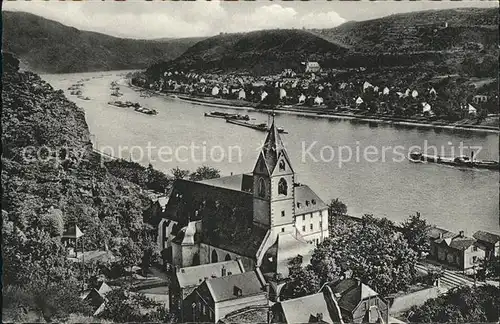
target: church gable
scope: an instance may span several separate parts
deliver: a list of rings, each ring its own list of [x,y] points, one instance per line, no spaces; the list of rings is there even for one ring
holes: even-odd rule
[[[253,171],[253,174],[270,175],[270,171],[267,165],[264,157],[262,152],[261,151],[258,158]]]
[[[279,175],[291,174],[295,172],[294,171],[292,167],[289,159],[286,153],[286,151],[282,150],[279,154],[278,156],[277,163],[274,170],[272,170],[272,176]]]

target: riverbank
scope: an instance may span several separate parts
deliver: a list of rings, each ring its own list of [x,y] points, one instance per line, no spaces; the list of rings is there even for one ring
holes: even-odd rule
[[[201,105],[214,107],[225,108],[275,112],[306,116],[312,116],[320,118],[354,120],[363,123],[387,124],[401,126],[453,130],[464,130],[476,132],[496,133],[500,134],[500,129],[496,127],[491,126],[467,124],[449,124],[441,122],[431,122],[415,119],[389,117],[385,116],[368,116],[360,114],[335,112],[324,108],[307,107],[295,105],[286,107],[282,106],[275,107],[274,109],[266,109],[258,108],[258,104],[244,101],[209,97],[196,97],[184,94],[173,92],[162,92],[147,90],[155,94],[166,96],[179,100]],[[144,91],[144,89],[131,84],[130,80],[126,80],[125,84],[137,91]]]

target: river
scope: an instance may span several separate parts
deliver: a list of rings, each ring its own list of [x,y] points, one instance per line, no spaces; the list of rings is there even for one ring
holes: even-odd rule
[[[340,198],[348,207],[348,213],[357,217],[369,212],[377,217],[386,217],[398,223],[417,211],[432,224],[457,232],[463,229],[470,237],[477,229],[500,233],[499,198],[499,171],[462,169],[432,164],[412,163],[402,157],[417,146],[435,148],[446,155],[459,152],[461,145],[468,156],[471,146],[479,159],[499,159],[499,135],[494,133],[418,128],[360,123],[355,121],[323,118],[281,113],[275,116],[275,123],[290,132],[282,136],[297,177],[297,181],[308,185],[326,202],[333,198]],[[222,175],[251,172],[257,157],[258,149],[265,137],[265,133],[227,123],[222,119],[204,117],[204,113],[214,110],[233,111],[246,114],[258,121],[267,122],[269,117],[265,113],[203,106],[164,96],[140,97],[139,93],[122,84],[120,90],[124,95],[118,98],[111,96],[110,83],[121,78],[117,72],[42,75],[55,89],[63,89],[69,98],[85,110],[87,122],[96,147],[114,155],[132,159],[146,165],[149,163],[168,174],[173,167],[192,170],[201,165],[209,165],[220,170]],[[153,116],[134,112],[132,108],[119,108],[106,103],[115,99],[132,101],[157,110],[160,114]],[[92,98],[88,102],[69,95],[68,86],[83,78],[89,78],[82,88],[83,95]]]

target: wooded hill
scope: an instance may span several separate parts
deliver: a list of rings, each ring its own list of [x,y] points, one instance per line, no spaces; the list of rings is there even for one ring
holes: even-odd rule
[[[300,69],[302,61],[318,61],[324,68],[335,68],[358,67],[373,68],[421,65],[432,68],[437,67],[446,72],[457,72],[456,65],[462,62],[466,56],[471,56],[475,64],[482,64],[483,60],[491,61],[490,58],[498,55],[498,9],[465,8],[467,9],[434,10],[395,15],[367,21],[349,22],[332,29],[298,30],[264,30],[255,32],[219,35],[200,41],[174,60],[153,65],[147,70],[150,74],[170,68],[175,69],[218,72],[246,72],[262,75],[280,72],[285,68]]]
[[[164,39],[160,40],[144,40],[120,38],[94,32],[84,31],[35,15],[23,12],[16,12],[2,11],[3,34],[2,39],[3,46],[2,50],[15,54],[30,70],[38,72],[59,73],[101,71],[145,68],[157,61],[166,61],[176,58],[201,38]]]

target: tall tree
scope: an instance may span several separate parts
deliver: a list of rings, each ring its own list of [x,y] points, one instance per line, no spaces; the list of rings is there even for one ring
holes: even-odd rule
[[[124,268],[129,268],[137,265],[141,262],[142,252],[137,244],[130,238],[120,247],[119,251],[120,255],[121,263]]]
[[[401,230],[404,237],[407,241],[409,247],[415,251],[418,255],[420,259],[424,258],[429,253],[430,249],[430,240],[428,234],[430,227],[427,223],[425,219],[421,218],[421,214],[417,212],[416,215],[411,215],[406,221],[401,224]]]
[[[312,268],[307,266],[305,267],[302,266],[302,256],[298,256],[289,261],[289,274],[288,281],[282,289],[280,295],[280,300],[285,300],[304,296],[315,293],[320,289],[320,280],[318,276]]]
[[[196,171],[190,174],[189,179],[193,181],[198,181],[216,178],[220,178],[220,171],[214,168],[207,166],[201,166],[196,169]]]
[[[190,173],[190,171],[189,170],[185,170],[181,169],[178,167],[175,168],[171,170],[174,179],[184,179],[188,177]]]
[[[335,198],[337,199],[332,199],[328,206],[329,215],[332,216],[339,216],[346,215],[347,213],[347,208],[346,204],[339,200],[339,198]]]
[[[315,251],[311,259],[311,268],[318,274],[322,281],[327,281],[349,270],[357,277],[383,295],[405,289],[411,284],[416,275],[415,264],[417,260],[416,253],[408,247],[405,239],[399,236],[389,221],[374,221],[372,217],[366,215],[361,223],[349,222],[349,226],[345,226],[333,236],[321,243]]]
[[[169,314],[161,304],[145,296],[144,294],[132,292],[128,287],[122,287],[109,292],[106,296],[107,301],[105,309],[98,317],[121,323],[130,322],[168,322],[170,318]]]

